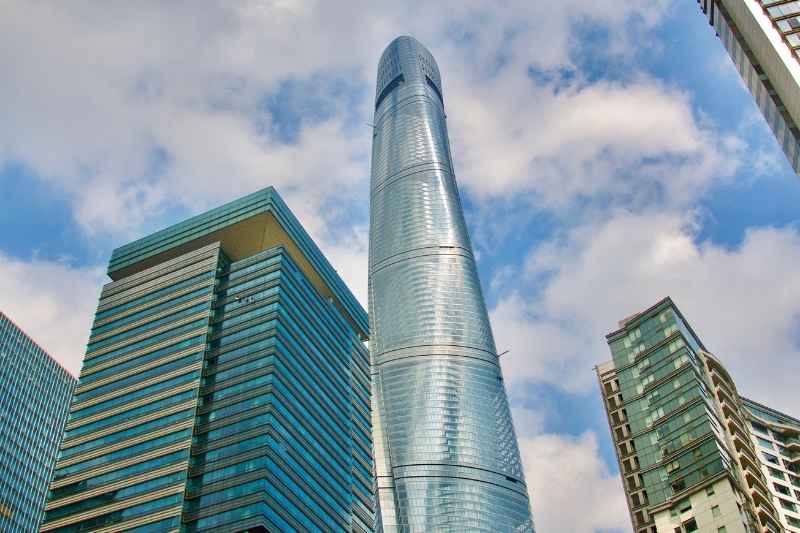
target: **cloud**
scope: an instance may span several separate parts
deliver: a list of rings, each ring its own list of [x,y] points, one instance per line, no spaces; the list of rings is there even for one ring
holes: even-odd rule
[[[685,204],[701,195],[713,181],[734,173],[738,166],[743,143],[734,136],[721,136],[694,116],[689,95],[645,77],[626,82],[599,81],[589,84],[577,83],[556,92],[552,84],[537,85],[519,70],[506,72],[503,76],[482,84],[459,87],[454,96],[459,113],[452,116],[452,135],[460,158],[456,160],[460,181],[480,196],[510,198],[526,193],[536,199],[538,206],[558,210],[589,200],[618,205]]]
[[[79,372],[104,274],[100,268],[75,269],[65,263],[39,260],[22,261],[0,253],[0,290],[2,310],[29,336],[76,377]]]
[[[585,391],[595,386],[591,366],[611,358],[603,336],[614,329],[618,320],[646,308],[665,296],[671,296],[710,350],[720,358],[734,376],[741,393],[792,413],[800,411],[792,380],[800,371],[800,287],[795,270],[800,261],[800,233],[797,228],[750,228],[739,246],[730,249],[698,238],[698,218],[674,212],[632,213],[618,210],[611,217],[569,230],[562,238],[540,245],[528,257],[525,272],[539,291],[527,298],[513,291],[505,295],[490,313],[499,347],[512,350],[503,360],[505,373],[512,380],[549,383],[571,391]]]
[[[532,505],[537,530],[553,533],[595,533],[599,531],[630,532],[630,521],[621,480],[618,476],[611,474],[599,454],[596,435],[592,432],[587,432],[577,437],[558,434],[546,434],[520,440],[520,448]]]
[[[590,46],[576,38],[575,23],[607,32],[605,52],[625,56],[633,27],[653,28],[670,2],[568,0],[557,5],[509,0],[501,11],[491,2],[472,0],[454,6],[419,2],[405,5],[394,3],[265,2],[256,0],[236,3],[208,2],[201,10],[190,4],[143,3],[135,8],[120,3],[98,11],[90,2],[28,4],[23,2],[7,4],[0,25],[0,65],[8,82],[0,85],[0,101],[12,102],[0,128],[0,166],[9,161],[20,162],[71,198],[77,219],[89,233],[106,231],[125,238],[151,230],[177,206],[195,212],[270,184],[306,197],[308,226],[330,225],[331,198],[343,203],[365,202],[364,185],[368,179],[369,122],[377,59],[384,46],[399,33],[412,32],[437,52],[444,73],[449,108],[454,118],[458,168],[476,168],[464,174],[465,182],[481,192],[508,183],[515,189],[528,177],[543,185],[558,174],[523,173],[528,162],[542,160],[545,167],[559,166],[553,157],[587,140],[563,134],[551,138],[541,126],[552,128],[558,123],[538,120],[541,109],[556,104],[561,112],[604,96],[604,90],[621,100],[629,89],[595,87],[536,102],[527,73],[529,66],[546,70],[575,67],[574,54]],[[505,146],[506,161],[478,161],[487,151],[471,152],[488,140]],[[291,92],[281,104],[297,111],[282,117],[267,105],[288,86]],[[288,142],[281,134],[287,127],[298,134]],[[498,184],[492,188],[478,186],[483,179]],[[31,20],[37,20],[37,32],[29,31]],[[486,119],[484,127],[474,127],[477,119]],[[649,123],[665,115],[653,112]],[[573,111],[571,125],[582,118]],[[556,143],[567,144],[559,153]]]

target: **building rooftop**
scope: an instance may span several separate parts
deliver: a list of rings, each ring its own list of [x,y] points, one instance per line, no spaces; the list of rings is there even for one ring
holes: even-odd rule
[[[321,295],[332,300],[354,326],[366,338],[368,334],[367,314],[274,188],[268,187],[181,222],[115,249],[109,262],[108,276],[115,281],[209,244],[219,242],[224,253],[233,261],[245,258],[275,246],[283,246]]]

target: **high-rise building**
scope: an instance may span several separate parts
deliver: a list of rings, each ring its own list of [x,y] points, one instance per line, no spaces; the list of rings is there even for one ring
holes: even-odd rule
[[[800,70],[800,2],[792,0],[697,0],[726,49],[795,172],[800,173]]]
[[[43,514],[49,481],[51,476],[76,380],[9,319],[4,313],[0,312],[0,531],[29,533],[37,531]]]
[[[729,373],[716,357],[708,351],[671,299],[665,298],[653,306],[622,321],[618,330],[606,336],[614,359],[596,368],[635,533],[751,533],[795,531],[786,527],[771,495],[775,489],[770,483],[758,449],[759,443],[748,420],[752,419],[750,403],[741,398]],[[787,445],[785,480],[791,482],[791,451]],[[790,439],[791,430],[780,435]]]
[[[395,532],[446,531],[533,531],[530,507],[503,379],[461,206],[450,152],[439,69],[431,53],[413,37],[398,37],[384,51],[378,67],[372,158],[369,293],[373,387],[373,421],[379,505],[383,530]]]
[[[800,420],[746,398],[742,398],[745,414],[747,418],[752,439],[757,449],[762,471],[767,479],[773,502],[780,515],[782,522],[788,533],[800,533]]]
[[[368,325],[366,313],[275,191],[267,188],[114,250],[107,270],[112,281],[103,288],[50,489],[42,531],[66,532],[169,531],[205,532],[306,531],[368,532],[373,530],[374,509],[370,406],[369,354],[365,346]]]

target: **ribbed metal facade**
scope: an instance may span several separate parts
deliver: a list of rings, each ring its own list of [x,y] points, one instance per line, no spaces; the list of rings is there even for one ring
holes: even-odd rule
[[[37,531],[42,517],[48,485],[66,420],[70,400],[76,380],[0,311],[0,531],[28,533]]]
[[[430,52],[412,37],[399,37],[383,52],[378,69],[372,160],[369,295],[373,384],[373,420],[379,503],[383,531],[401,532],[444,531],[533,531],[529,502],[499,363],[459,197],[451,159],[439,69]]]
[[[371,532],[374,518],[373,473],[370,409],[369,356],[362,339],[366,338],[366,314],[273,189],[265,189],[115,250],[108,271],[115,280],[104,286],[52,482],[42,531],[66,532],[171,531],[230,533],[241,531],[292,531]]]

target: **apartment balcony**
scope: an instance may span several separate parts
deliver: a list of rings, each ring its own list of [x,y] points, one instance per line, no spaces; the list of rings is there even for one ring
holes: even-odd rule
[[[726,401],[722,402],[722,407],[723,413],[727,419],[734,421],[743,432],[747,433],[746,426],[737,408],[732,404]]]
[[[744,471],[744,475],[749,487],[752,489],[757,489],[760,494],[766,499],[767,503],[770,503],[770,491],[762,479],[761,476],[752,472],[749,469]]]
[[[745,471],[748,471],[755,475],[760,475],[761,473],[760,466],[759,462],[753,459],[749,454],[740,452],[738,453],[739,461]]]

